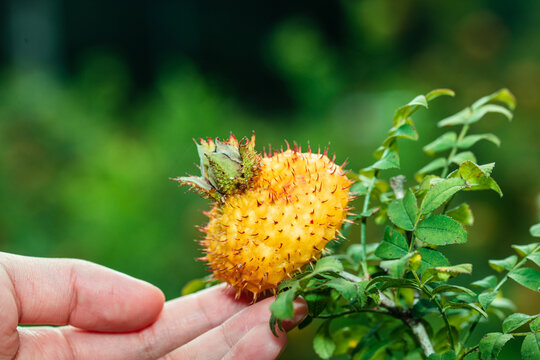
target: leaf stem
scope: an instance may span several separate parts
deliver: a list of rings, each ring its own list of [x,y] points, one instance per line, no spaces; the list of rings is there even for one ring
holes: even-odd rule
[[[455,155],[457,151],[458,145],[463,139],[468,131],[469,127],[469,124],[464,124],[457,139],[455,144],[453,146],[445,163],[445,165],[442,172],[441,177],[444,178],[447,176],[451,160]]]
[[[406,231],[406,235],[408,240],[409,240],[409,246],[408,251],[409,253],[413,251],[414,247],[415,239],[414,235],[412,231]],[[416,225],[415,226],[416,228]]]
[[[362,253],[361,264],[364,278],[369,278],[369,274],[367,264],[367,258],[366,235],[366,229],[367,217],[362,217],[361,224],[361,239]],[[370,200],[371,196],[378,174],[379,170],[375,170],[372,180],[368,187],[365,197],[362,212],[366,213],[369,207]]]

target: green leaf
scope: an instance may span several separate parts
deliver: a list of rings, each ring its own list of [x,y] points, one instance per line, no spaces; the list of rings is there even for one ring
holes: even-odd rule
[[[422,178],[418,187],[417,194],[424,194],[433,186],[439,182],[446,180],[436,175],[430,174]]]
[[[480,280],[473,282],[471,285],[479,287],[485,289],[490,289],[494,288],[497,284],[497,277],[493,275],[490,275]]]
[[[344,270],[342,263],[335,257],[331,256],[327,256],[318,260],[315,266],[313,273],[330,272],[340,272]]]
[[[276,323],[278,327],[278,328],[283,331],[282,323],[280,319],[279,321],[272,312],[269,320],[269,324],[271,331],[275,337],[279,337],[278,336],[276,329]]]
[[[447,303],[448,305],[443,309],[450,308],[466,308],[471,309],[477,312],[487,319],[488,317],[487,313],[482,309],[475,304],[471,303],[460,303],[452,302],[448,301]]]
[[[520,313],[514,313],[509,316],[504,320],[502,325],[503,331],[504,333],[508,333],[513,331],[524,325],[534,318],[534,316],[532,316]]]
[[[419,224],[415,232],[415,236],[422,241],[428,244],[435,245],[444,245],[462,243],[467,242],[467,234],[463,227],[457,222],[451,218],[445,215],[436,215],[427,218]]]
[[[416,130],[412,124],[403,124],[403,125],[396,129],[396,131],[392,135],[399,138],[403,138],[413,140],[417,140],[418,138],[418,134]]]
[[[432,276],[436,279],[443,281],[445,281],[452,277],[457,276],[461,274],[471,274],[472,270],[472,264],[458,264],[460,265],[448,266],[443,266],[432,268],[427,268],[423,276],[426,277]]]
[[[314,349],[318,356],[324,359],[329,359],[333,354],[335,350],[336,346],[333,340],[330,335],[329,328],[330,321],[325,321],[319,328],[315,336],[313,341],[313,345]]]
[[[427,359],[428,360],[457,360],[456,355],[454,351],[450,350],[442,354],[439,354],[435,353],[430,355]]]
[[[535,332],[537,333],[532,333],[526,336],[522,344],[521,352],[522,360],[536,360],[540,359],[540,332]]]
[[[515,109],[516,102],[513,94],[507,89],[503,88],[491,94],[481,98],[474,103],[470,108],[476,109],[482,106],[487,103],[496,101],[504,103],[509,108],[512,110]]]
[[[399,278],[387,276],[378,276],[371,280],[368,284],[366,288],[369,289],[375,286],[381,291],[390,288],[407,288],[418,289],[418,285],[411,280],[403,278]]]
[[[443,267],[451,265],[448,260],[443,254],[438,251],[428,248],[419,248],[418,251],[420,254],[422,259],[422,263],[418,271],[422,275],[426,269],[430,268],[434,268],[442,266]]]
[[[330,297],[329,293],[320,293],[310,292],[312,293],[302,294],[308,306],[308,311],[310,316],[315,317],[322,313],[329,303]]]
[[[440,96],[449,96],[453,97],[455,96],[455,92],[454,91],[450,89],[446,89],[442,88],[443,89],[436,89],[431,91],[427,94],[425,96],[428,102],[431,101]]]
[[[370,343],[370,344],[364,347],[367,349],[362,355],[361,360],[365,360],[381,358],[379,357],[384,354],[383,352],[387,346],[393,342],[393,339],[386,339],[384,340]]]
[[[383,170],[393,168],[399,168],[400,164],[399,157],[397,150],[389,148],[388,148],[384,150],[384,151],[381,158],[371,166],[371,168]]]
[[[533,262],[537,265],[540,266],[540,254],[538,251],[527,256],[527,259],[531,260]]]
[[[346,299],[349,301],[353,301],[356,297],[358,290],[357,284],[342,278],[336,278],[329,281],[325,284],[326,286],[335,289],[339,293]]]
[[[480,169],[488,176],[490,176],[495,166],[495,163],[488,163],[490,164],[479,165]]]
[[[388,218],[397,226],[405,230],[411,231],[414,229],[414,225],[417,214],[417,207],[416,198],[413,192],[410,189],[404,197],[391,202],[388,207]]]
[[[469,118],[467,122],[468,124],[472,124],[478,121],[482,118],[489,113],[496,113],[504,115],[510,122],[513,117],[513,113],[506,108],[502,106],[493,104],[488,104],[476,109],[475,109]]]
[[[509,277],[521,285],[530,289],[534,291],[540,291],[540,271],[535,269],[527,268],[521,268],[511,271],[508,275]]]
[[[416,178],[419,182],[420,180],[420,175],[432,172],[439,169],[443,168],[446,164],[446,159],[441,157],[435,159],[420,169],[416,174]]]
[[[406,105],[403,106],[396,110],[394,114],[393,122],[395,127],[399,127],[401,125],[413,114],[421,107],[428,108],[428,101],[435,99],[440,96],[447,95],[454,96],[454,91],[447,89],[437,89],[429,92],[426,96],[422,95],[419,95],[413,99]]]
[[[497,359],[499,353],[508,341],[514,337],[510,334],[494,333],[487,333],[480,341],[479,348],[480,354],[482,359]]]
[[[435,210],[449,199],[456,193],[465,187],[467,185],[463,179],[452,178],[454,179],[446,179],[438,183],[429,189],[426,194],[421,204],[420,209],[420,213],[423,215],[428,214]]]
[[[288,319],[292,318],[294,314],[294,310],[293,303],[297,295],[297,285],[287,290],[278,294],[275,301],[270,305],[270,309],[273,315],[279,320]]]
[[[491,304],[497,297],[499,292],[497,291],[488,291],[490,292],[485,292],[481,294],[478,296],[478,300],[483,309],[487,309]]]
[[[455,132],[447,132],[442,135],[436,139],[432,142],[424,146],[423,149],[424,152],[429,155],[439,152],[451,149],[456,144],[457,140],[457,136]]]
[[[532,332],[540,330],[540,317],[538,314],[536,317],[529,325],[530,328]]]
[[[447,284],[436,287],[432,292],[434,294],[439,294],[447,292],[456,292],[465,293],[474,297],[476,297],[476,293],[469,289],[465,287],[454,285],[450,285]]]
[[[437,125],[439,127],[444,127],[449,126],[466,124],[467,123],[470,116],[471,116],[472,112],[470,108],[465,108],[459,112],[444,119],[438,122]]]
[[[536,237],[540,237],[540,223],[539,223],[530,227],[530,232],[531,236]]]
[[[525,257],[531,254],[540,244],[540,243],[529,243],[531,244],[519,245],[512,245],[512,247],[520,256]]]
[[[463,359],[464,360],[481,360],[480,358],[479,351],[477,350],[466,355]]]
[[[463,190],[469,190],[473,191],[478,190],[485,190],[489,189],[493,190],[502,196],[502,192],[500,188],[497,183],[476,164],[471,161],[464,161],[460,166],[458,170],[458,174],[471,186]]]
[[[517,260],[518,260],[516,255],[512,255],[504,259],[498,260],[489,260],[489,264],[492,268],[498,272],[501,272],[505,270],[510,271],[514,266],[517,262]]]
[[[446,215],[449,216],[463,225],[472,226],[474,222],[474,217],[472,211],[470,207],[467,203],[462,203],[462,204],[446,212]]]
[[[398,259],[394,260],[380,261],[380,267],[387,270],[391,276],[399,277],[403,275],[407,267],[408,263],[410,259],[413,255],[413,253],[409,253]]]
[[[392,129],[389,136],[383,141],[383,146],[389,146],[395,138],[401,138],[405,139],[414,140],[414,141],[418,140],[418,134],[411,121],[410,123],[406,123],[402,125],[397,128]]]
[[[390,226],[386,226],[385,232],[383,240],[380,244],[375,251],[375,255],[383,259],[396,259],[400,258],[408,253],[408,245],[406,240],[404,236]]]
[[[494,143],[495,145],[499,147],[501,143],[500,139],[496,136],[493,134],[490,133],[486,134],[480,134],[470,135],[465,137],[459,142],[458,143],[458,147],[462,149],[466,149],[471,147],[477,143],[478,141],[485,140]]]
[[[477,162],[476,156],[470,151],[464,151],[466,152],[461,152],[453,156],[450,160],[450,162],[459,165],[464,162],[467,161]]]
[[[423,95],[419,95],[412,100],[407,104],[397,109],[394,114],[393,120],[394,126],[398,127],[411,115],[421,106],[428,108],[428,103],[426,97]]]

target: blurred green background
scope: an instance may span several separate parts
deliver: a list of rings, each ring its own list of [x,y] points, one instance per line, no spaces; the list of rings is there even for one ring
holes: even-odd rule
[[[476,264],[471,281],[491,273],[486,260],[510,255],[510,244],[529,242],[528,227],[540,219],[540,155],[538,115],[540,111],[540,1],[455,1],[411,0],[227,2],[215,1],[117,1],[5,0],[0,3],[0,251],[37,256],[74,257],[93,261],[154,283],[171,299],[179,295],[182,286],[191,279],[207,274],[204,264],[193,260],[200,255],[195,225],[204,223],[208,202],[179,188],[167,178],[196,172],[197,155],[192,137],[226,137],[231,130],[239,137],[256,132],[258,149],[283,146],[285,139],[304,145],[327,146],[354,171],[371,163],[371,155],[390,127],[393,110],[419,94],[441,86],[455,89],[457,97],[436,99],[429,111],[422,110],[416,117],[421,142],[402,144],[402,171],[412,182],[414,171],[429,161],[420,148],[439,134],[435,122],[501,87],[509,87],[519,102],[513,124],[495,115],[474,126],[472,132],[494,132],[503,140],[501,149],[487,143],[476,146],[480,163],[497,162],[494,175],[506,195],[501,199],[494,193],[466,193],[477,220],[464,247],[447,249],[451,260]],[[282,359],[313,359],[310,329],[293,333]],[[506,292],[524,313],[540,312],[537,294],[510,284]],[[372,230],[372,241],[379,240],[379,230]],[[510,360],[515,346],[503,351]],[[351,242],[358,241],[353,231]]]

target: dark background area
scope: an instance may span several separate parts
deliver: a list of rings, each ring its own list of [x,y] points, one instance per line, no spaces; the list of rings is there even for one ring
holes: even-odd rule
[[[371,163],[371,154],[384,137],[395,108],[432,89],[442,87],[455,89],[457,97],[436,100],[428,111],[422,110],[416,116],[421,142],[402,144],[402,171],[413,185],[414,172],[430,160],[420,149],[440,133],[435,122],[499,88],[508,87],[517,97],[518,104],[512,124],[494,115],[472,127],[472,133],[494,132],[503,140],[500,149],[489,143],[477,145],[479,163],[497,162],[493,175],[506,195],[501,199],[494,193],[467,193],[476,221],[466,246],[446,249],[451,260],[476,264],[471,281],[491,273],[486,260],[511,255],[510,244],[529,242],[528,227],[540,219],[540,156],[538,114],[540,110],[540,3],[535,1],[445,1],[411,0],[227,2],[213,1],[117,1],[3,0],[0,5],[0,250],[28,255],[78,257],[96,262],[157,284],[170,299],[179,295],[181,287],[190,279],[206,275],[205,265],[194,261],[199,255],[195,225],[203,223],[207,202],[176,188],[167,178],[195,172],[196,152],[191,138],[227,136],[231,130],[239,137],[257,132],[257,148],[280,147],[286,140],[330,147],[340,162],[347,158],[354,171]],[[313,359],[309,331],[292,332],[290,344],[282,358]],[[530,291],[509,284],[506,291],[523,313],[538,313],[538,297]],[[378,241],[380,232],[371,226],[371,241]],[[504,350],[510,360],[514,349]],[[359,241],[354,230],[350,242]]]

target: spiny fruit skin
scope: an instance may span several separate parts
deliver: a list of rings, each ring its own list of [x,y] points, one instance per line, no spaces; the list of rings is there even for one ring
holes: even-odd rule
[[[222,197],[207,214],[210,220],[207,226],[201,229],[207,235],[201,242],[206,254],[202,259],[208,261],[215,278],[225,281],[237,290],[238,295],[243,291],[251,292],[255,300],[259,294],[268,290],[275,291],[279,283],[293,275],[308,263],[318,259],[328,242],[340,235],[339,230],[348,213],[349,189],[352,183],[345,175],[342,166],[338,166],[324,154],[307,152],[303,153],[297,147],[260,158],[260,168],[250,180],[246,189]]]

